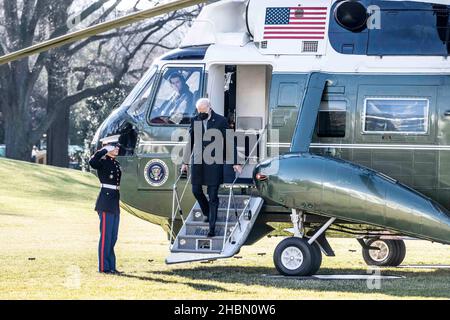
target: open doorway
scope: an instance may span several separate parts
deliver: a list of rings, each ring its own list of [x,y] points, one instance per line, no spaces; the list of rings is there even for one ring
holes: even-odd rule
[[[238,183],[252,184],[253,170],[256,164],[265,158],[266,143],[265,134],[265,130],[268,118],[268,100],[272,70],[271,66],[263,65],[228,65],[213,65],[209,68],[208,77],[208,87],[207,92],[215,111],[227,118],[230,127],[236,131],[237,138],[238,152],[239,158],[244,160],[247,163],[242,174],[239,177]],[[231,168],[227,168],[225,175],[225,183],[233,182],[236,176]]]

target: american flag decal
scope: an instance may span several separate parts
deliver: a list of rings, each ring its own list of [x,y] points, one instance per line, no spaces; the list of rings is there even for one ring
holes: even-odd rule
[[[327,7],[271,7],[266,9],[266,15],[264,31],[264,40],[275,39],[293,39],[316,40],[321,40],[325,38],[325,34],[327,14]]]

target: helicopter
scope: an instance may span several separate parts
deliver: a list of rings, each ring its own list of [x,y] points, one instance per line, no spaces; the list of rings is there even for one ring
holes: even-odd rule
[[[179,48],[157,58],[129,95],[98,129],[91,145],[93,153],[100,148],[102,139],[115,136],[122,146],[119,161],[122,167],[121,208],[140,218],[163,227],[170,240],[169,264],[228,258],[237,254],[243,245],[250,245],[272,232],[274,222],[290,223],[292,236],[281,241],[275,249],[273,257],[275,267],[282,275],[305,276],[317,273],[322,263],[322,255],[336,255],[326,237],[327,231],[337,231],[354,236],[361,245],[363,258],[368,265],[399,266],[406,256],[405,239],[420,239],[450,245],[450,107],[446,104],[450,97],[450,2],[442,0],[222,0],[206,5],[187,33]],[[242,173],[228,172],[226,181],[221,187],[216,237],[209,238],[199,205],[190,192],[190,176],[180,173],[181,164],[175,156],[186,144],[183,135],[195,113],[195,101],[205,96],[211,101],[214,111],[226,117],[237,135],[245,142],[237,147],[244,160]],[[160,14],[204,2],[180,0],[49,41],[1,58],[2,63]],[[177,76],[189,92],[190,101],[184,110],[170,110],[167,105],[176,90],[170,80]]]

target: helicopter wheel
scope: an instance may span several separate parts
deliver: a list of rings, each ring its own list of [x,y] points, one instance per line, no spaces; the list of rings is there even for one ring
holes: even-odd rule
[[[363,248],[362,251],[363,258],[367,265],[372,266],[399,266],[403,261],[405,257],[406,253],[406,248],[405,244],[403,240],[389,240],[375,239],[371,239],[366,242],[367,246],[380,248],[378,250]]]
[[[322,260],[322,253],[320,248],[317,243],[316,244],[315,242],[311,245],[314,258],[313,264],[311,269],[310,274],[313,275],[317,273],[321,266]]]
[[[316,243],[312,245],[309,244],[306,239],[295,237],[291,237],[286,239],[285,239],[278,244],[274,252],[274,264],[279,273],[288,276],[309,276],[317,272],[320,267],[322,259],[320,249]]]

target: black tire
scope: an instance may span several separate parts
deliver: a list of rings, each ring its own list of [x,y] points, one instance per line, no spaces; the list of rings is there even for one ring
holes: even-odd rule
[[[322,254],[321,250],[319,246],[315,241],[312,246],[313,259],[313,263],[312,267],[310,271],[310,274],[313,275],[317,273],[321,266],[322,260]]]
[[[288,276],[310,276],[313,269],[315,260],[317,260],[316,255],[311,251],[315,250],[308,244],[307,239],[304,239],[296,237],[291,237],[285,239],[278,244],[274,252],[273,261],[274,259],[274,264],[279,273]],[[284,250],[288,250],[301,253],[301,260],[299,256],[299,261],[293,261],[290,268],[286,266],[287,258],[289,251]]]
[[[372,266],[379,266],[384,267],[391,266],[395,266],[399,265],[398,261],[403,260],[400,245],[396,242],[400,240],[369,239],[366,243],[368,246],[372,246],[379,247],[383,249],[379,257],[376,259],[373,257],[375,250],[372,250],[364,248],[362,250],[362,254],[363,258],[367,265]]]
[[[395,266],[396,267],[400,265],[403,261],[406,255],[406,246],[404,241],[402,240],[391,240],[396,244],[397,248],[397,256],[395,260],[395,261],[392,262],[391,266]]]

